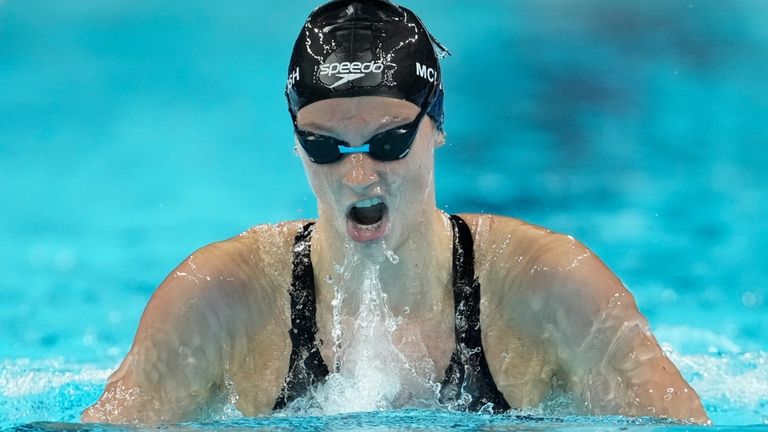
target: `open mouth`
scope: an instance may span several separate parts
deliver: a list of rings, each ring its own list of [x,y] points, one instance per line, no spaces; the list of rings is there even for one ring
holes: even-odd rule
[[[376,197],[356,202],[351,208],[349,212],[349,218],[355,223],[362,226],[367,226],[374,225],[380,222],[383,218],[386,210],[386,206],[380,197]]]
[[[388,207],[381,197],[373,197],[356,202],[352,205],[347,214],[347,227],[348,233],[353,240],[360,242],[366,242],[382,238],[388,232]]]

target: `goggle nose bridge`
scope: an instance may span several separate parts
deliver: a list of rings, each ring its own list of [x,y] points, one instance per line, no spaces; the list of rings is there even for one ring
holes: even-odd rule
[[[370,153],[370,144],[365,144],[357,147],[352,147],[340,145],[337,146],[341,154],[364,153]]]

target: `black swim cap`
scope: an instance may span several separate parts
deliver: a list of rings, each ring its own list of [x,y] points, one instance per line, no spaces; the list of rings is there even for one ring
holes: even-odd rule
[[[316,101],[339,97],[368,96],[381,96],[407,100],[427,111],[439,131],[443,128],[443,94],[438,56],[447,55],[447,50],[432,37],[418,17],[410,10],[385,0],[334,0],[319,7],[310,14],[294,46],[289,66],[286,94],[291,115],[295,119],[300,109]]]

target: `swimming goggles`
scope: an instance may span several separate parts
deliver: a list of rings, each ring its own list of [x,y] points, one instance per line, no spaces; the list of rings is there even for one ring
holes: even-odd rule
[[[409,152],[417,132],[420,122],[426,113],[423,109],[411,122],[378,133],[370,138],[362,146],[352,146],[348,143],[336,138],[299,129],[294,119],[294,126],[299,143],[311,161],[318,164],[329,164],[339,161],[348,154],[357,153],[366,153],[375,160],[382,161],[393,161],[403,159]]]

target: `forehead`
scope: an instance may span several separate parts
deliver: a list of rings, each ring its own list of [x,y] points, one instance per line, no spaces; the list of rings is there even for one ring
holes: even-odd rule
[[[301,127],[305,125],[334,125],[342,123],[379,124],[383,121],[389,123],[399,122],[412,119],[419,113],[419,108],[413,103],[403,100],[378,96],[360,96],[347,98],[335,98],[318,101],[306,106],[299,111],[297,117],[297,124]]]

